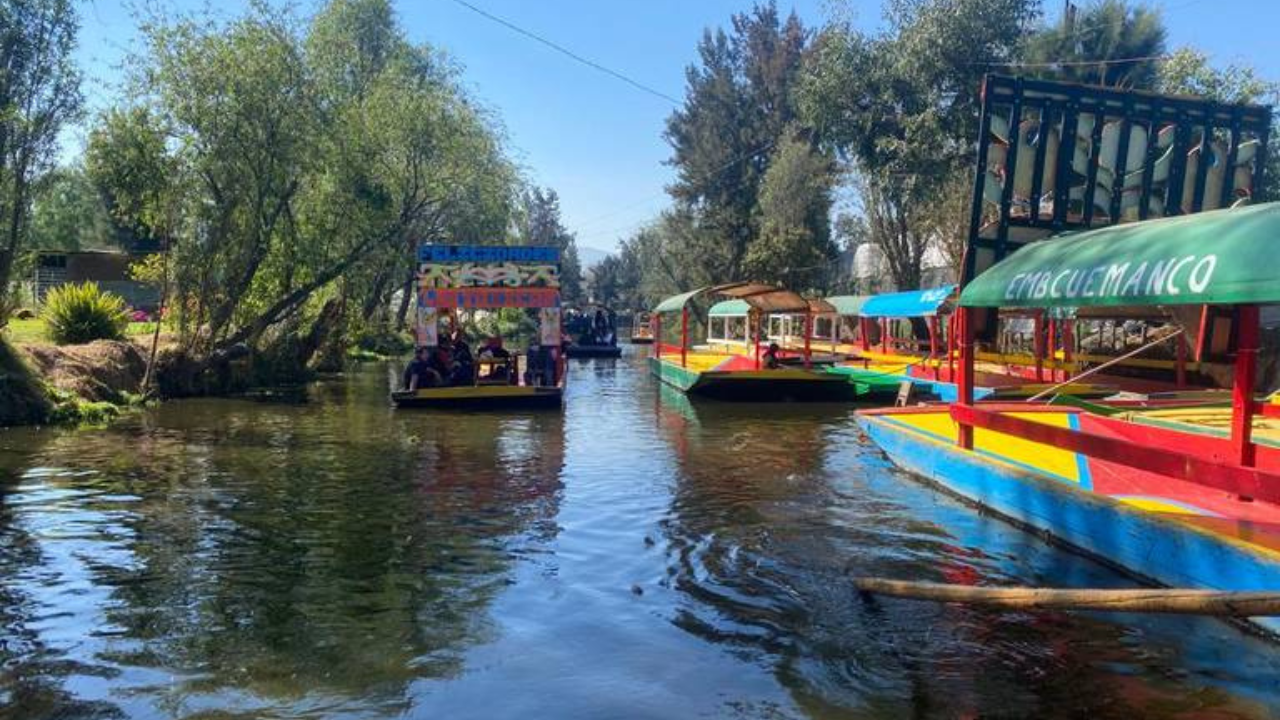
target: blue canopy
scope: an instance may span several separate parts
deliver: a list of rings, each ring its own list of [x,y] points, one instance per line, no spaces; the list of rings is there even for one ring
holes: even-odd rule
[[[938,314],[939,310],[948,300],[953,298],[956,288],[955,284],[937,288],[877,295],[867,299],[860,309],[859,315],[863,317],[876,318],[899,318],[926,317]]]

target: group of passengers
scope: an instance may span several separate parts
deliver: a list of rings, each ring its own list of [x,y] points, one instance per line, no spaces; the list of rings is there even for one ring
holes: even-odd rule
[[[443,339],[436,347],[423,346],[416,349],[414,358],[404,371],[404,386],[409,390],[428,387],[470,386],[476,383],[476,361],[463,331],[455,330],[450,338]],[[495,382],[505,382],[515,375],[511,368],[511,353],[505,349],[501,335],[495,335],[488,338],[477,355],[490,368],[485,380]]]

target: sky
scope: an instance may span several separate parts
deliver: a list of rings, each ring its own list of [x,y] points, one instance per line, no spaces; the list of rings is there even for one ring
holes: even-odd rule
[[[469,90],[503,122],[511,153],[530,181],[557,190],[566,226],[577,235],[579,246],[610,251],[668,204],[663,188],[673,177],[663,131],[674,104],[581,63],[474,12],[454,0],[393,0],[409,39],[444,49],[463,67],[463,79]],[[696,59],[697,43],[706,27],[726,27],[733,13],[750,9],[753,0],[468,0],[471,4],[668,96],[683,98],[685,68]],[[1275,29],[1280,23],[1280,0],[1168,0],[1148,3],[1163,10],[1171,48],[1191,44],[1208,53],[1215,64],[1248,63],[1269,79],[1280,80],[1280,54],[1275,51]],[[130,10],[135,0],[88,0],[81,5],[82,21],[78,59],[86,74],[90,111],[106,108],[120,95],[121,60],[137,46],[136,23]],[[777,0],[781,12],[795,11],[808,26],[819,27],[841,0]],[[868,31],[880,25],[880,0],[848,0],[856,23]],[[83,143],[83,128],[66,134],[64,156],[74,156]],[[180,12],[204,8],[204,0],[178,0],[162,4]],[[235,13],[244,0],[222,0],[220,13]],[[1049,19],[1060,13],[1062,0],[1044,0]],[[302,0],[302,11],[314,8],[313,0]]]

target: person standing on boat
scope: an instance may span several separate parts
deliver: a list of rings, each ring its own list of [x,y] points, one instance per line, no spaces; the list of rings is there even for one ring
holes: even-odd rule
[[[763,357],[764,364],[767,369],[780,369],[782,365],[779,357],[780,347],[777,343],[771,343],[768,348]]]

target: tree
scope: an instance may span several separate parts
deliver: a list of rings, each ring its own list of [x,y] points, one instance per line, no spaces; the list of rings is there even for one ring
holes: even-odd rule
[[[116,245],[117,239],[116,232],[103,200],[82,166],[74,165],[53,170],[40,183],[33,199],[28,244],[30,248],[42,250],[59,250],[100,249]]]
[[[1158,81],[1160,57],[1165,53],[1166,32],[1159,10],[1143,5],[1132,5],[1126,0],[1097,0],[1080,12],[1070,10],[1064,14],[1059,25],[1036,32],[1028,41],[1025,60],[1034,67],[1032,73],[1059,80],[1127,89],[1154,89]]]
[[[757,238],[756,205],[759,189],[768,165],[769,152],[796,115],[793,94],[809,35],[793,12],[783,23],[773,1],[732,17],[733,34],[708,30],[699,45],[700,64],[687,68],[686,103],[667,120],[666,137],[674,152],[669,164],[676,166],[677,178],[668,191],[692,218],[703,239],[713,239],[714,247],[705,247],[700,260],[717,280],[740,279],[749,246]]]
[[[430,48],[406,41],[386,0],[332,0],[306,25],[288,13],[256,4],[245,16],[228,21],[158,20],[143,26],[151,50],[137,61],[137,99],[106,114],[91,135],[91,166],[117,216],[167,236],[173,271],[171,304],[177,311],[182,347],[198,357],[215,358],[240,343],[301,362],[349,328],[365,325],[412,274],[414,247],[424,239],[439,239],[456,228],[505,227],[515,176],[489,119],[458,86],[455,69]],[[170,184],[149,182],[158,167]]]
[[[826,289],[831,279],[831,269],[837,250],[831,238],[829,217],[832,205],[832,190],[835,180],[835,164],[833,159],[814,148],[809,141],[793,135],[782,141],[775,151],[762,183],[757,211],[760,236],[750,246],[743,265],[752,278],[796,289]]]
[[[4,304],[16,258],[27,235],[32,194],[38,178],[51,167],[56,154],[58,133],[68,123],[77,120],[81,109],[80,76],[72,61],[78,22],[70,0],[9,0],[0,6],[0,305]]]
[[[884,250],[896,286],[904,289],[917,287],[922,273],[921,263],[933,232],[921,224],[928,205],[941,201],[949,178],[969,165],[979,116],[981,79],[987,70],[1015,59],[1029,23],[1036,16],[1038,5],[1034,0],[894,0],[887,7],[888,32],[870,37],[841,22],[828,27],[818,39],[799,88],[800,117],[845,158],[852,161],[863,202],[868,238]]]
[[[1272,105],[1280,98],[1280,83],[1263,79],[1253,67],[1232,63],[1220,68],[1212,68],[1207,55],[1192,48],[1181,48],[1171,54],[1160,66],[1156,87],[1161,93],[1193,95],[1225,103],[1260,103]],[[1262,201],[1272,200],[1280,196],[1280,142],[1276,142],[1278,125],[1273,119],[1271,135],[1272,141],[1268,142],[1264,182],[1255,195]]]
[[[529,245],[555,247],[561,250],[561,296],[566,303],[576,303],[583,299],[582,286],[582,272],[574,235],[562,224],[558,196],[554,189],[533,187],[524,194],[522,224],[519,234],[520,243]]]

